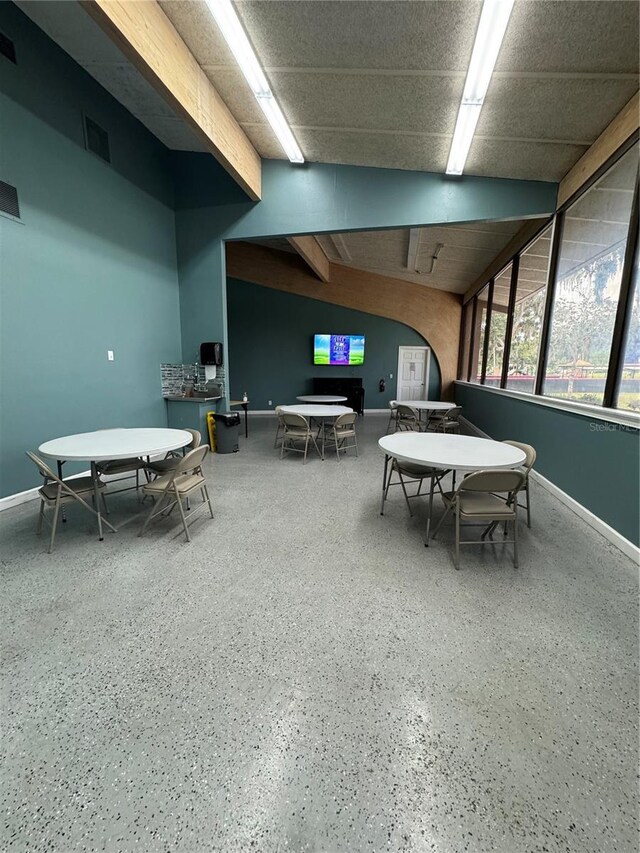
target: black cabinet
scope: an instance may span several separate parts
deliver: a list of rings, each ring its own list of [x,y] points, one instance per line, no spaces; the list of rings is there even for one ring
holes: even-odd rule
[[[313,395],[334,395],[347,397],[346,405],[362,416],[364,413],[364,389],[362,383],[362,378],[316,377],[313,380]]]

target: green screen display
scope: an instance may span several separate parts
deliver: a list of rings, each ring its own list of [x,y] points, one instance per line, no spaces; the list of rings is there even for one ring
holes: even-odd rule
[[[365,336],[361,335],[345,335],[315,334],[314,339],[314,364],[323,365],[362,365],[364,361]]]

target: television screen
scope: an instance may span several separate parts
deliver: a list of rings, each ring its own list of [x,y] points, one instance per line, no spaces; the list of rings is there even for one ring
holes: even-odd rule
[[[364,335],[343,335],[315,334],[314,339],[314,364],[323,365],[362,365],[364,361],[364,351],[365,339]]]

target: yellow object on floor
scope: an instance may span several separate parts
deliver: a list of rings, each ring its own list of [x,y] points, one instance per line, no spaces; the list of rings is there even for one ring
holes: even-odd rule
[[[207,413],[207,426],[209,439],[209,443],[211,451],[215,452],[216,448],[215,429],[215,417],[214,419],[215,412],[212,411]]]

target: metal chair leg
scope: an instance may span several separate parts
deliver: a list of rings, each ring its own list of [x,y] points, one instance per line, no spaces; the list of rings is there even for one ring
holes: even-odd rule
[[[36,531],[39,536],[42,531],[43,517],[44,517],[45,501],[41,499],[39,512],[38,519],[37,527]]]
[[[399,476],[402,489],[403,489],[404,495],[409,512],[411,517],[413,517],[413,513],[411,507],[409,499],[402,475],[399,470],[398,472]]]
[[[456,508],[455,515],[456,519],[455,524],[455,533],[456,537],[455,550],[455,567],[458,571],[460,567],[460,517],[459,508]]]
[[[210,515],[213,520],[214,516],[209,496],[208,490],[206,486],[203,486],[202,489],[209,507]]]
[[[54,513],[52,521],[52,525],[50,541],[48,552],[50,554],[52,553],[55,537],[57,527],[58,515],[60,504],[59,497],[55,504]]]
[[[391,474],[393,467],[393,463],[391,463],[391,472],[389,473],[389,477],[387,477],[387,473],[389,465],[390,457],[387,455],[385,455],[385,463],[383,473],[383,478],[382,497],[380,511],[380,515],[384,515],[384,504],[387,496]]]
[[[140,538],[145,532],[151,520],[154,515],[154,511],[159,502],[162,498],[151,497],[153,502],[149,513],[144,523],[142,528],[138,534]]]
[[[429,547],[429,537],[433,508],[433,499],[435,483],[435,477],[430,477],[430,485],[429,502],[427,522],[426,528],[425,545],[427,547]]]
[[[433,533],[431,539],[435,539],[437,534],[451,511],[452,511],[452,506],[448,506],[445,511],[445,512],[440,519]]]
[[[176,490],[176,498],[184,529],[187,541],[190,543],[191,539],[181,499],[178,492]]]
[[[531,523],[530,500],[529,475],[527,475],[526,483],[525,488],[525,492],[527,504],[527,524],[528,528],[531,528]]]

